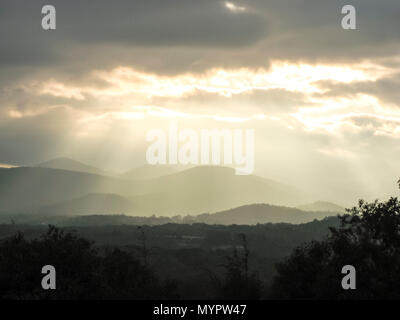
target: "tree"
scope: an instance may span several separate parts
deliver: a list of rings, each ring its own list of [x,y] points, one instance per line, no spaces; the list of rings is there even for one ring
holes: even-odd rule
[[[129,253],[118,249],[107,250],[102,252],[91,242],[72,233],[67,233],[53,226],[49,226],[48,232],[40,238],[29,241],[20,233],[0,243],[0,299],[141,299],[159,299],[171,297],[176,297],[173,284],[169,283],[162,285],[150,269]],[[42,275],[41,270],[44,265],[51,265],[55,267],[57,276],[57,290],[43,290],[41,286]]]
[[[240,256],[235,245],[232,256],[228,258],[228,263],[225,265],[226,271],[225,277],[220,287],[219,291],[218,298],[231,299],[242,299],[253,300],[260,299],[261,293],[261,282],[256,274],[252,273],[250,275],[248,268],[249,253],[246,236],[240,233],[240,237],[242,244],[243,253]]]
[[[358,206],[347,210],[346,214],[339,216],[340,224],[338,228],[330,228],[330,235],[322,241],[313,241],[296,248],[288,259],[277,265],[277,273],[271,289],[271,298],[283,299],[400,299],[400,235],[400,203],[398,199],[393,197],[385,202],[376,201],[369,203],[360,200]],[[356,270],[356,290],[344,290],[341,285],[341,281],[344,276],[341,272],[343,265],[353,265]]]
[[[4,241],[0,247],[0,297],[14,299],[46,299],[55,298],[60,299],[73,297],[74,299],[85,298],[90,298],[98,292],[99,288],[96,268],[100,260],[92,246],[92,243],[85,239],[77,237],[71,233],[65,233],[53,226],[49,226],[48,232],[40,238],[29,241],[20,233]],[[42,275],[41,270],[44,265],[52,265],[56,268],[58,277],[57,290],[51,291],[42,290],[41,283]]]

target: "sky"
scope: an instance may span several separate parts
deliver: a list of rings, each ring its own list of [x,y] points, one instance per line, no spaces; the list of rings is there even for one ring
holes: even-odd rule
[[[122,171],[144,164],[147,146],[146,132],[154,128],[167,128],[171,121],[177,121],[179,127],[200,130],[206,128],[255,129],[255,173],[321,195],[322,200],[331,200],[346,205],[359,197],[372,198],[396,194],[396,182],[400,175],[400,90],[400,2],[396,0],[317,1],[313,0],[263,0],[223,1],[213,0],[75,1],[1,0],[0,6],[0,166],[35,164],[55,157],[66,156],[109,170]],[[43,30],[41,26],[41,7],[50,3],[56,8],[57,30]],[[343,30],[341,8],[348,3],[356,8],[357,30]]]

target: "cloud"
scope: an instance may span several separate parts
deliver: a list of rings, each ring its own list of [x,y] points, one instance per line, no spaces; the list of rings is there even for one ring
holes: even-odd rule
[[[383,184],[398,174],[397,163],[400,156],[399,137],[400,32],[400,2],[396,0],[352,0],[357,12],[357,31],[343,30],[341,26],[341,8],[347,1],[239,0],[226,1],[210,0],[185,0],[51,1],[57,11],[57,31],[41,30],[41,7],[49,2],[42,0],[2,0],[0,6],[0,162],[23,164],[33,163],[62,155],[69,156],[101,166],[108,165],[131,167],[144,161],[145,133],[148,128],[163,126],[172,118],[184,120],[187,127],[250,127],[256,129],[258,162],[265,175],[319,190],[332,187],[332,195],[348,193],[351,198],[364,184],[368,184],[372,195],[384,192]],[[355,184],[346,183],[350,176]]]
[[[398,89],[400,85],[400,68],[396,69],[391,69],[395,72],[374,81],[355,81],[352,83],[346,84],[329,81],[321,81],[318,85],[324,92],[321,96],[355,96],[358,94],[366,94],[376,96],[381,102],[383,104],[400,107],[400,94]]]
[[[295,2],[287,0],[251,0],[247,1],[189,0],[113,1],[99,0],[95,2],[90,0],[72,1],[55,0],[51,3],[57,8],[57,31],[43,31],[40,26],[42,5],[48,3],[41,0],[26,1],[16,0],[5,0],[1,2],[0,40],[3,44],[0,53],[0,67],[5,68],[13,67],[26,72],[51,68],[53,73],[67,73],[76,76],[102,65],[107,68],[115,67],[119,64],[159,73],[202,72],[207,69],[219,67],[233,67],[266,68],[271,60],[311,61],[357,61],[361,59],[391,56],[399,52],[399,22],[400,4],[397,0],[382,0],[378,3],[374,0],[354,0],[352,4],[357,8],[358,31],[346,31],[341,28],[341,7],[347,3],[343,1],[320,1],[307,0]]]
[[[0,38],[3,43],[7,43],[0,52],[0,65],[29,65],[42,66],[46,64],[56,64],[61,61],[73,63],[82,52],[87,59],[87,54],[93,54],[92,47],[112,46],[119,49],[145,47],[160,48],[173,46],[184,47],[207,48],[225,48],[246,47],[255,43],[267,36],[267,21],[262,15],[255,13],[244,13],[239,16],[230,14],[221,2],[213,0],[194,1],[178,0],[170,0],[132,1],[120,0],[112,2],[104,0],[92,1],[87,0],[77,1],[66,1],[56,0],[52,1],[57,13],[57,30],[44,32],[41,28],[41,8],[46,2],[37,0],[33,1],[6,0],[1,3],[2,15],[0,21]],[[72,50],[76,54],[69,56]]]

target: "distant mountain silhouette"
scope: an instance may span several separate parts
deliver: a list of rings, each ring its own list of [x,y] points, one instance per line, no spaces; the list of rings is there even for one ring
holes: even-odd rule
[[[108,213],[124,213],[139,216],[160,215],[165,216],[201,214],[205,212],[215,212],[243,205],[257,203],[265,203],[281,205],[291,205],[303,202],[308,196],[292,187],[283,185],[273,181],[253,176],[239,176],[235,174],[233,169],[221,167],[211,167],[207,166],[194,168],[155,179],[142,181],[132,181],[137,188],[132,189],[132,195],[137,189],[136,195],[118,199],[122,202],[118,206],[115,198],[114,207],[108,206]],[[94,213],[95,204],[89,205],[86,197],[57,204],[51,207],[55,213],[66,213],[68,208],[70,213],[89,214]],[[100,199],[105,195],[96,195],[100,202],[108,203],[109,199]],[[102,213],[107,212],[102,209]]]
[[[88,195],[78,198],[62,202],[55,205],[51,205],[40,209],[40,213],[45,214],[70,215],[93,214],[115,214],[132,213],[134,210],[134,204],[129,200],[121,196],[114,194],[88,194]]]
[[[157,178],[166,175],[172,174],[177,172],[177,170],[170,166],[166,165],[143,165],[143,166],[135,168],[120,175],[121,178],[135,180],[145,180]]]
[[[120,212],[128,211],[129,207],[135,205],[118,196],[110,194],[93,194],[75,200],[70,202],[66,202],[55,207],[49,205],[47,213],[43,209],[40,215],[33,215],[18,216],[19,223],[23,223],[28,220],[30,223],[71,225],[160,225],[170,223],[186,224],[201,223],[216,225],[250,225],[270,223],[286,223],[299,224],[336,216],[335,212],[308,212],[293,208],[263,204],[257,204],[247,205],[228,210],[210,214],[206,213],[198,215],[192,215],[168,217],[162,216],[139,216],[120,214]],[[98,212],[93,214],[87,213],[82,215],[82,212]],[[77,214],[71,216],[70,213]],[[6,220],[11,217],[5,217]]]
[[[214,212],[247,204],[258,203],[266,203],[291,206],[297,205],[304,202],[311,197],[305,193],[292,187],[284,185],[274,181],[250,175],[245,176],[235,175],[234,169],[224,167],[206,166],[200,166],[170,175],[151,180],[143,184],[144,196],[136,197],[132,199],[138,208],[142,208],[150,214],[154,214],[158,215],[163,214],[169,215],[180,214],[198,214],[206,212]]]
[[[61,158],[56,158],[36,165],[36,167],[47,168],[66,170],[72,171],[83,172],[94,174],[105,175],[109,175],[109,174],[102,170],[92,166],[87,165],[78,161],[69,158],[63,157],[59,157]]]
[[[284,222],[297,224],[312,221],[315,219],[322,219],[328,216],[332,216],[332,212],[308,212],[293,208],[279,206],[275,206],[267,204],[252,204],[212,214],[204,214],[194,217],[194,222],[201,222],[209,224],[216,224],[229,225],[233,224],[282,223]],[[185,219],[190,221],[191,217],[186,217]]]
[[[74,171],[44,168],[19,167],[8,169],[0,169],[0,212],[14,212],[25,213],[34,212],[42,207],[80,197],[92,193],[107,193],[122,194],[125,192],[133,192],[135,189],[134,183],[128,181],[97,175]]]
[[[0,212],[17,213],[41,212],[58,215],[91,214],[106,213],[142,216],[159,215],[157,216],[194,215],[209,212],[216,212],[248,204],[263,203],[278,205],[294,206],[305,202],[309,199],[308,195],[292,187],[255,176],[237,176],[231,168],[205,166],[190,169],[154,179],[146,180],[131,180],[121,179],[75,171],[70,171],[57,169],[24,167],[7,169],[0,169]]]
[[[316,202],[315,202],[303,205],[297,206],[298,209],[306,211],[327,211],[332,212],[343,213],[346,209],[336,204],[329,202],[322,201],[318,201]]]

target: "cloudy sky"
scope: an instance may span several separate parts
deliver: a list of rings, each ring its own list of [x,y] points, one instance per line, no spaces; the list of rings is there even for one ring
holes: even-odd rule
[[[256,131],[256,173],[314,192],[320,192],[322,197],[344,204],[352,203],[355,197],[382,197],[396,192],[396,181],[400,174],[400,0],[350,0],[357,11],[357,30],[344,30],[341,26],[341,8],[350,1],[323,0],[245,0],[241,1],[195,0],[145,0],[115,1],[61,0],[39,1],[1,0],[0,8],[0,164],[29,165],[60,156],[66,156],[107,169],[125,170],[145,163],[146,134],[151,128],[166,127],[171,120],[178,121],[181,128],[250,128]],[[46,31],[41,28],[41,7],[47,4],[53,4],[57,11],[57,30]]]

